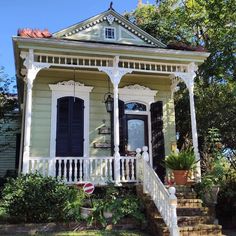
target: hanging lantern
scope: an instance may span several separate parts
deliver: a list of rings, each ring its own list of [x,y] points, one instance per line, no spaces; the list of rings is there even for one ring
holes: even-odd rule
[[[112,112],[113,108],[113,101],[112,94],[110,93],[106,93],[104,96],[104,101],[106,108],[107,112]]]

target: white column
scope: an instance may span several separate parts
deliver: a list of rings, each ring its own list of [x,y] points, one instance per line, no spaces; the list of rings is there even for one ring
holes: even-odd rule
[[[119,130],[119,119],[118,94],[118,86],[122,77],[126,74],[132,72],[132,69],[120,68],[118,66],[119,62],[119,58],[120,57],[116,56],[113,61],[113,67],[100,67],[98,68],[99,70],[104,72],[108,75],[110,79],[113,84],[114,102],[114,155],[115,159],[114,168],[114,173],[116,185],[120,183],[120,159],[119,146],[120,142],[119,135],[120,137]]]
[[[181,72],[175,72],[174,75],[182,80],[183,80],[187,87],[189,92],[190,106],[191,121],[192,137],[194,150],[195,156],[197,162],[196,175],[196,179],[199,181],[201,177],[201,173],[200,156],[198,148],[198,138],[196,120],[196,116],[194,98],[194,79],[196,76],[195,70],[196,71],[197,70],[197,66],[193,63],[190,63],[188,67],[188,72],[185,73]],[[173,93],[174,90],[174,86],[176,86],[178,81],[178,80],[173,79],[172,82],[173,87],[171,89]]]
[[[30,145],[31,127],[31,121],[32,103],[32,94],[33,80],[26,78],[26,97],[25,116],[25,121],[24,134],[24,138],[23,157],[23,173],[27,173],[29,170],[29,149]]]
[[[188,88],[189,90],[190,107],[191,119],[192,137],[194,150],[197,163],[197,174],[196,178],[199,180],[201,178],[201,174],[200,157],[198,147],[198,136],[197,132],[196,115],[195,109],[194,94],[194,84]]]
[[[23,173],[28,173],[29,171],[29,163],[30,149],[31,129],[32,106],[32,94],[33,82],[36,77],[37,74],[42,68],[49,67],[49,65],[45,65],[36,63],[34,63],[34,54],[33,49],[29,49],[28,53],[25,52],[21,53],[21,57],[26,61],[24,61],[24,65],[26,68],[26,75],[24,79],[24,80],[26,84],[26,102],[25,109],[24,113],[25,113],[24,117],[25,121],[24,132],[24,136],[23,155]]]

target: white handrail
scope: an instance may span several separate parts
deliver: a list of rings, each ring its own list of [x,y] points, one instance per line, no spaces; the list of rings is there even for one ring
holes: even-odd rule
[[[176,210],[177,206],[177,199],[175,195],[176,190],[175,190],[174,186],[169,188],[169,192],[159,178],[156,173],[153,169],[148,163],[147,152],[147,148],[143,148],[143,152],[142,156],[145,157],[141,159],[141,161],[143,165],[143,190],[144,192],[149,194],[151,197],[162,217],[168,228],[171,236],[179,236],[179,229],[177,223],[177,214]]]

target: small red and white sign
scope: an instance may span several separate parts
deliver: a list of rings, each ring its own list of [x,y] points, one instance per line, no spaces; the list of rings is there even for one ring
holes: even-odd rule
[[[85,183],[83,187],[84,192],[88,194],[92,194],[93,193],[95,188],[94,184],[93,184],[89,182],[87,183]]]

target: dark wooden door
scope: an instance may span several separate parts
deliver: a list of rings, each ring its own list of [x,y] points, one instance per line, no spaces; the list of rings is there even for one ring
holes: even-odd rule
[[[162,165],[163,161],[165,158],[164,136],[163,131],[163,105],[162,101],[158,101],[152,104],[151,105],[151,116],[152,142],[152,146],[153,166],[154,170],[155,170],[162,182],[164,182],[165,174],[166,173],[165,169]]]
[[[84,132],[84,102],[82,99],[71,97],[63,97],[57,100],[57,120],[56,143],[56,156],[60,156],[62,157],[69,156],[73,157],[78,156],[83,156]]]

